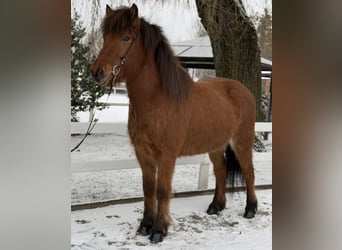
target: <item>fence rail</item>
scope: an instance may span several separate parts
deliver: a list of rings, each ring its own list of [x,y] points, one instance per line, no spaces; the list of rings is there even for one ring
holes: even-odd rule
[[[115,133],[127,133],[127,123],[112,123],[102,122],[97,124],[94,128],[92,132],[92,134],[96,134]],[[72,122],[71,125],[71,134],[83,134],[86,132],[89,125],[89,122]],[[272,132],[272,123],[270,122],[256,122],[255,125],[255,131],[258,132]]]
[[[130,169],[139,168],[139,165],[136,159],[127,159],[123,160],[108,160],[80,162],[71,162],[71,172],[74,173],[87,172],[102,171],[115,170]],[[208,188],[208,184],[209,170],[210,164],[207,155],[199,155],[188,157],[182,157],[177,159],[176,165],[199,164],[198,190],[204,190]],[[114,133],[117,134],[127,134],[127,123],[98,123],[92,132],[94,134]],[[90,124],[87,122],[83,122],[81,123],[71,123],[71,134],[84,134]],[[268,161],[272,159],[272,152],[253,152],[253,161]],[[272,132],[272,123],[261,122],[255,123],[255,131],[262,132]]]

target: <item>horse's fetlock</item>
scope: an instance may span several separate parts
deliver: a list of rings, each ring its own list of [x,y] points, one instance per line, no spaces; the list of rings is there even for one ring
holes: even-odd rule
[[[225,209],[226,202],[225,200],[219,201],[215,199],[214,200],[209,206],[207,210],[207,214],[211,215],[213,214],[217,214],[224,209]]]
[[[153,224],[153,220],[148,220],[144,218],[141,222],[139,227],[137,231],[139,233],[145,236],[150,234],[152,230]]]
[[[209,206],[210,207],[214,207],[218,209],[218,210],[222,210],[225,209],[226,205],[226,201],[225,199],[221,200],[219,200],[215,199]]]
[[[140,225],[137,231],[139,233],[144,236],[146,236],[150,234],[151,234],[152,228],[152,226]]]

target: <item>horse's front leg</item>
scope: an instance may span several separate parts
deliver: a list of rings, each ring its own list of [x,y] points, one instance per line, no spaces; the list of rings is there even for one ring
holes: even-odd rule
[[[143,218],[137,231],[139,233],[143,235],[149,235],[151,232],[156,216],[156,166],[149,161],[138,153],[136,155],[139,163],[142,170],[143,185],[144,199],[144,213]]]
[[[165,156],[160,158],[158,162],[157,190],[156,194],[158,203],[157,214],[155,222],[153,226],[151,234],[150,239],[152,243],[157,243],[162,241],[163,237],[167,235],[168,229],[171,219],[169,212],[169,205],[171,197],[172,185],[172,178],[174,170],[175,165],[176,157],[167,157]]]

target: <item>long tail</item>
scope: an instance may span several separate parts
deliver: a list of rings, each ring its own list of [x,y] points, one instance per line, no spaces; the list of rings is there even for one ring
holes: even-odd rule
[[[238,186],[244,184],[244,182],[241,167],[239,163],[237,158],[236,158],[235,154],[230,145],[228,145],[224,153],[224,156],[228,171],[227,172],[227,180],[228,186],[234,187],[236,185]]]

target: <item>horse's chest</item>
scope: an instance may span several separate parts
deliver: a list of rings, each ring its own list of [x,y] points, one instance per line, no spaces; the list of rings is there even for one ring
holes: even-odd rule
[[[131,127],[131,129],[129,129],[129,133],[131,141],[135,149],[136,153],[142,154],[149,157],[149,158],[156,159],[156,158],[160,153],[160,148],[156,142],[147,131],[142,129],[138,129]]]
[[[130,112],[128,126],[128,130],[131,141],[136,151],[145,155],[149,155],[155,157],[160,151],[160,150],[157,145],[156,139],[154,139],[158,136],[154,133],[157,132],[150,128],[152,127],[151,126],[151,122],[149,122],[139,121],[136,117],[134,112]]]

